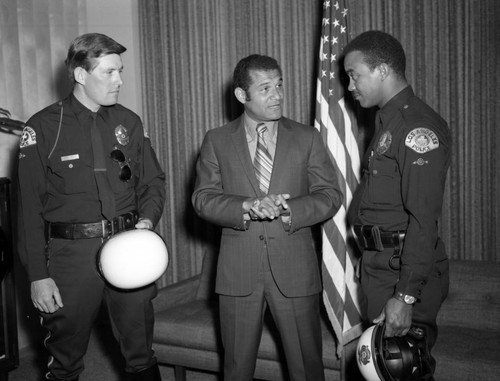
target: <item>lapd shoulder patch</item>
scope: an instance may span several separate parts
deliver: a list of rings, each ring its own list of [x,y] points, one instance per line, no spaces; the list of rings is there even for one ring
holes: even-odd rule
[[[36,134],[32,127],[26,126],[25,126],[23,130],[22,135],[20,139],[20,148],[24,148],[32,145],[36,145]]]
[[[411,131],[407,136],[405,140],[405,145],[413,150],[418,153],[426,153],[435,149],[439,147],[439,140],[436,134],[431,130],[427,128],[416,128]]]

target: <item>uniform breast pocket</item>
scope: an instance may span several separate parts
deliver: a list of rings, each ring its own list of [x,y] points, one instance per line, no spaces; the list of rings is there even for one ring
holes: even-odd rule
[[[74,160],[70,161],[51,162],[51,174],[49,178],[50,183],[54,186],[59,193],[66,194],[75,194],[88,192],[90,187],[95,183],[93,172],[93,168],[79,160]]]
[[[127,156],[127,160],[126,164],[129,165],[131,174],[129,181],[122,181],[127,178],[127,176],[123,177],[123,174],[126,173],[126,168],[122,165],[120,169],[120,178],[123,180],[120,182],[128,187],[134,187],[137,183],[140,176],[140,163],[139,158],[137,154],[133,155]]]
[[[383,156],[380,158],[375,158],[370,172],[369,185],[369,195],[371,202],[378,204],[393,205],[399,203],[401,199],[400,182],[400,178],[397,166],[395,162]]]

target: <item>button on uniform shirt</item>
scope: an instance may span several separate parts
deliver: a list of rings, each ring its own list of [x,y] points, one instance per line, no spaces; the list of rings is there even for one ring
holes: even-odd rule
[[[45,222],[82,223],[98,222],[103,219],[94,176],[92,149],[90,135],[91,112],[72,95],[48,107],[34,115],[26,124],[20,144],[19,177],[20,206],[19,210],[20,238],[20,256],[26,267],[31,281],[48,277],[44,255],[45,237],[44,231]],[[116,207],[115,216],[137,209],[140,217],[149,218],[155,225],[162,214],[165,196],[165,175],[160,166],[148,138],[144,136],[144,131],[140,118],[133,112],[116,103],[116,106],[102,107],[97,112],[97,127],[101,129],[108,177],[114,195]],[[120,164],[110,158],[110,153],[115,149],[121,149],[132,171],[132,177],[127,183],[119,180]]]
[[[433,110],[415,95],[412,89],[409,85],[395,96],[378,111],[377,129],[363,162],[364,175],[360,186],[359,199],[352,203],[360,205],[354,223],[361,224],[376,225],[386,231],[404,230],[406,234],[402,257],[401,277],[397,289],[409,295],[419,295],[427,276],[437,258],[433,258],[438,237],[437,222],[440,217],[446,177],[450,161],[451,138],[447,123]]]

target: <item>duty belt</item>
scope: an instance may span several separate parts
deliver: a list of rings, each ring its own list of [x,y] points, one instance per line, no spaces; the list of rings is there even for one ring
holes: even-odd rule
[[[357,236],[358,243],[363,250],[376,251],[380,252],[390,248],[394,249],[393,255],[389,258],[389,266],[396,271],[400,269],[401,251],[403,247],[405,235],[405,231],[381,231],[377,225],[355,225],[354,230]]]
[[[360,246],[365,250],[382,251],[387,248],[396,248],[402,246],[405,235],[405,231],[382,231],[375,225],[355,225],[354,230],[357,236]]]
[[[115,218],[111,221],[103,220],[99,222],[91,223],[71,223],[47,222],[47,237],[49,238],[72,239],[105,238],[109,237],[119,232],[133,229],[138,219],[138,213],[135,211],[126,213]]]

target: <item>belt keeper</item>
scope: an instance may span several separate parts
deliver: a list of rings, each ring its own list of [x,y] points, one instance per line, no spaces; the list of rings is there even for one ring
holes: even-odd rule
[[[402,231],[399,231],[398,234],[398,241],[399,239],[398,243],[401,251],[404,241],[404,240],[406,233]]]
[[[75,224],[70,224],[68,227],[68,234],[70,237],[74,237],[75,233]]]
[[[45,234],[46,242],[48,242],[50,241],[52,237],[51,236],[51,223],[47,222],[45,222]]]
[[[126,218],[128,218],[124,216],[129,215],[129,213],[125,214],[127,215],[122,216],[118,216],[117,219],[118,231],[126,230],[125,229],[126,224],[125,226]]]

